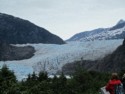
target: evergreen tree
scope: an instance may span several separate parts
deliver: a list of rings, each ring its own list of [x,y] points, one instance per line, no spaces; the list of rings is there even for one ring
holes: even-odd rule
[[[16,82],[16,75],[15,77],[14,72],[9,70],[6,64],[4,64],[2,68],[0,74],[1,72],[1,76],[4,80],[8,81],[6,80],[12,80],[10,81]]]
[[[31,79],[31,74],[28,74],[27,82],[28,81],[32,80]]]
[[[64,87],[65,87],[67,80],[64,74],[62,73],[59,78],[60,84]]]
[[[16,75],[15,77],[14,72],[10,71],[6,65],[4,64],[1,70],[0,71],[0,94],[10,94],[8,93],[4,93],[8,91],[9,93],[10,89],[11,91],[13,86],[13,90],[16,86],[15,85],[17,81],[16,80]]]
[[[31,74],[31,79],[32,81],[36,81],[37,79],[37,77],[34,71],[32,75]]]
[[[54,84],[58,79],[56,75],[54,75],[54,79],[53,77],[52,81]]]
[[[43,71],[39,72],[38,78],[38,82],[39,80],[40,82],[46,80],[48,80],[48,76],[47,72],[41,72]]]

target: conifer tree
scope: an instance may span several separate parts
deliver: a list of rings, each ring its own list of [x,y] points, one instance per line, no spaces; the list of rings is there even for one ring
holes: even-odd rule
[[[32,75],[31,74],[31,79],[32,81],[36,81],[37,79],[37,77],[34,71]]]
[[[41,72],[43,71],[39,72],[38,79],[38,81],[43,81],[48,79],[48,75],[47,72]]]
[[[0,94],[6,94],[6,93],[3,93],[3,92],[7,92],[8,91],[9,92],[12,86],[15,86],[15,85],[17,81],[16,81],[16,76],[14,75],[14,72],[10,71],[8,68],[4,63],[3,67],[1,68],[1,70],[0,70]],[[7,94],[8,94],[8,93]]]
[[[10,80],[12,80],[10,81],[16,82],[16,75],[15,77],[14,72],[9,70],[6,64],[4,64],[1,70],[1,77],[5,79],[3,80],[7,80],[5,81]]]

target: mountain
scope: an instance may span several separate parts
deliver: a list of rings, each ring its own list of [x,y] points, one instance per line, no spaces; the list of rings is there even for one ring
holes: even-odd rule
[[[10,44],[18,44],[33,43],[40,43],[55,44],[64,44],[64,41],[59,37],[51,33],[45,29],[35,25],[35,24],[32,23],[26,20],[9,15],[1,13],[0,14],[0,40]]]
[[[114,39],[124,39],[125,37],[125,21],[124,20],[120,20],[115,26],[108,28],[100,28],[89,31],[82,32],[74,35],[74,36],[67,40],[68,41],[83,41],[98,40],[102,40],[107,39],[105,40]]]

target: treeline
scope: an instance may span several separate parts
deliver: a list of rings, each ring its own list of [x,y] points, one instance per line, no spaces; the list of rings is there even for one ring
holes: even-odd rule
[[[54,78],[48,78],[48,74],[45,72],[40,72],[37,76],[34,71],[33,73],[28,75],[28,78],[19,82],[18,80],[17,82],[16,76],[15,76],[13,71],[10,71],[6,65],[4,65],[0,70],[0,94],[98,94],[99,92],[99,88],[104,86],[107,82],[109,79],[110,75],[107,73],[101,73],[93,71],[90,71],[88,72],[82,69],[77,70],[71,77],[71,79],[67,79],[63,73],[58,78],[55,74]]]

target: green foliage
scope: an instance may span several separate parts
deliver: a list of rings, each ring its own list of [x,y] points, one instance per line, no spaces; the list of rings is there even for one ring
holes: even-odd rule
[[[98,94],[98,90],[106,84],[109,79],[109,74],[107,73],[103,73],[92,71],[90,71],[88,72],[82,69],[77,70],[74,74],[73,74],[71,79],[67,79],[63,73],[58,78],[55,74],[54,78],[48,78],[48,76],[46,72],[40,72],[37,76],[34,71],[33,74],[29,74],[27,79],[25,81],[17,82],[14,73],[8,69],[6,65],[4,65],[0,71],[0,94]]]
[[[14,93],[16,88],[16,78],[14,74],[14,72],[10,71],[6,65],[3,65],[2,69],[0,71],[0,94],[17,94],[15,93]],[[6,92],[7,93],[5,93],[5,92]]]
[[[48,76],[47,72],[43,72],[41,71],[38,76],[38,81],[40,81],[40,82],[48,79],[48,78],[47,74]]]

